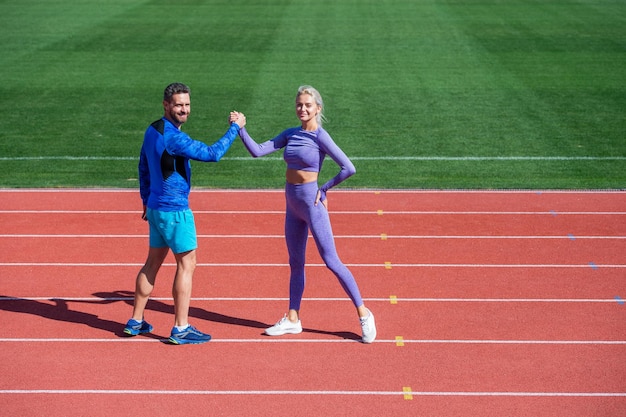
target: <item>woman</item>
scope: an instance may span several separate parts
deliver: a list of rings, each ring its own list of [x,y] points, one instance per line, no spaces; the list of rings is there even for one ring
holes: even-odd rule
[[[285,193],[286,201],[285,236],[289,255],[290,275],[290,297],[288,313],[273,326],[265,330],[266,335],[275,336],[287,334],[297,334],[302,332],[299,312],[305,284],[305,255],[308,233],[310,229],[320,254],[326,265],[335,275],[355,306],[361,323],[363,343],[372,343],[376,336],[376,328],[373,314],[365,307],[357,284],[351,272],[339,259],[336,249],[327,208],[326,192],[357,172],[353,164],[322,127],[323,115],[323,101],[318,91],[310,86],[303,86],[298,89],[295,106],[297,116],[301,122],[301,127],[289,128],[273,139],[257,144],[243,127],[239,133],[244,145],[253,157],[263,156],[284,148],[283,158],[287,164]],[[330,156],[341,168],[338,174],[318,188],[318,175],[326,155]],[[238,113],[232,112],[231,120],[236,120]]]

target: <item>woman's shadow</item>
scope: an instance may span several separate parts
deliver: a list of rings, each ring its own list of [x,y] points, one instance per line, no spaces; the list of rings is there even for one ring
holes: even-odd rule
[[[253,320],[230,316],[196,307],[190,307],[189,312],[190,316],[200,319],[213,322],[248,327],[262,329],[264,330],[271,326],[266,323]],[[93,295],[101,298],[104,300],[121,300],[132,306],[134,293],[126,291],[118,291],[111,293],[94,293]],[[351,340],[359,340],[362,338],[353,332],[334,332],[304,328],[303,332],[328,335]],[[150,299],[146,308],[147,309],[164,313],[171,314],[175,313],[173,305],[164,303],[158,300]]]
[[[128,337],[123,331],[123,323],[101,318],[97,315],[69,308],[69,303],[82,304],[96,304],[101,305],[122,302],[132,307],[134,293],[127,291],[116,291],[112,292],[97,292],[92,295],[100,299],[93,300],[75,299],[68,300],[57,298],[46,300],[38,300],[0,295],[0,310],[36,315],[47,319],[82,324],[97,329],[109,332],[118,337]],[[254,320],[226,315],[196,307],[190,307],[189,316],[213,322],[260,329],[270,327],[267,323]],[[167,304],[159,300],[150,299],[145,309],[164,313],[173,314],[174,310],[173,305]],[[304,329],[305,332],[330,335],[345,339],[360,340],[359,336],[351,332],[330,332],[312,329]],[[163,337],[151,333],[144,336],[162,340]]]

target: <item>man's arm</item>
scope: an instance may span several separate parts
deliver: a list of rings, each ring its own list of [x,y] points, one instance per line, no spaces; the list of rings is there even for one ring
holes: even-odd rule
[[[246,118],[242,113],[238,113],[238,117],[231,123],[229,128],[221,138],[211,145],[208,145],[203,142],[192,139],[185,133],[178,131],[168,141],[166,138],[166,150],[173,155],[183,156],[191,159],[206,162],[218,162],[228,150],[234,141],[242,127],[245,126]]]

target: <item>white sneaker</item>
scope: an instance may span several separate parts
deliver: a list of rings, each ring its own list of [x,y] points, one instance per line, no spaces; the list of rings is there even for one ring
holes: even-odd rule
[[[295,324],[288,319],[285,313],[284,317],[273,326],[265,330],[265,334],[272,336],[278,336],[286,334],[298,334],[302,332],[302,327],[300,319]]]
[[[374,316],[372,312],[368,310],[369,314],[368,316],[360,319],[362,330],[362,343],[371,343],[375,340],[377,333],[375,323]]]

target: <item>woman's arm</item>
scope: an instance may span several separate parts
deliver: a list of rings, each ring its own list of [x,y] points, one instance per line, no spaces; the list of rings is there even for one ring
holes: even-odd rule
[[[321,130],[318,138],[320,147],[333,161],[339,165],[340,171],[332,178],[320,187],[320,201],[324,201],[326,198],[326,192],[333,187],[339,184],[356,173],[356,169],[351,161],[343,151],[333,140],[325,130]]]
[[[252,138],[250,136],[245,128],[240,128],[239,135],[244,145],[250,154],[255,158],[269,154],[283,148],[287,143],[287,136],[283,133],[272,139],[259,144]]]

